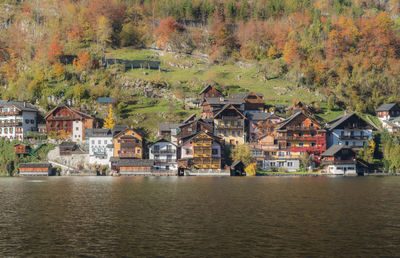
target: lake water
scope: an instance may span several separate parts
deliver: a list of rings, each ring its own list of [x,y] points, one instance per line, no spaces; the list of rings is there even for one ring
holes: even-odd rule
[[[221,256],[225,257],[236,256],[244,257],[259,256],[396,256],[400,254],[400,177],[357,177],[351,178],[335,177],[246,177],[240,178],[226,177],[222,178],[202,177],[147,177],[116,178],[108,177],[50,177],[46,178],[0,178],[0,256],[108,256]]]

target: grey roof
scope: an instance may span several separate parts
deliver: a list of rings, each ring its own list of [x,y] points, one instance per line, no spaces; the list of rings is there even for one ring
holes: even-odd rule
[[[49,163],[22,163],[18,166],[21,168],[29,168],[33,167],[37,168],[42,167],[46,167],[48,168],[53,166]]]
[[[177,146],[177,145],[167,140],[162,138],[163,139],[160,139],[153,143],[148,146],[150,147],[156,144],[157,143],[161,142],[165,142],[175,146]]]
[[[195,119],[196,118],[196,114],[193,114],[191,115],[182,122],[184,124],[188,123],[190,121]]]
[[[38,112],[38,109],[31,104],[27,102],[15,101],[0,100],[0,106],[13,106],[17,108],[19,110],[23,111]]]
[[[215,88],[219,93],[220,91],[213,86],[212,85],[208,85],[206,86],[205,86],[199,94],[201,94],[205,91],[210,87]]]
[[[388,111],[390,110],[398,104],[396,103],[390,103],[388,104],[382,104],[382,105],[378,107],[376,111]]]
[[[351,149],[351,148],[345,145],[334,145],[332,146],[323,153],[322,152],[322,156],[333,156],[341,150],[344,149]]]
[[[232,168],[235,167],[241,163],[244,165],[244,163],[243,162],[239,160],[240,161],[235,161],[231,166]]]
[[[278,118],[277,116],[269,113],[259,112],[247,112],[247,114],[246,115],[249,120],[254,120],[258,121],[265,120],[272,118]]]
[[[279,130],[286,125],[295,118],[299,115],[303,113],[301,111],[297,111],[299,112],[296,112],[292,115],[283,121],[281,123],[277,129],[278,130]]]
[[[356,114],[355,113],[351,113],[349,114],[344,114],[339,116],[333,120],[327,123],[325,127],[328,130],[332,130],[338,127],[339,126],[344,122],[350,118],[354,116],[355,116],[359,119],[363,121],[367,124],[369,125],[373,128],[376,128],[363,119]]]
[[[232,105],[234,104],[225,104],[227,105],[223,105],[225,106],[219,110],[214,116],[214,118],[216,117],[229,107],[231,106],[245,119],[247,118],[242,114],[243,113]]]
[[[232,94],[232,98],[239,99],[243,99],[245,98],[253,92],[246,92],[244,93],[240,93]],[[263,94],[258,93],[254,93],[257,95],[262,98],[263,98]]]
[[[112,131],[109,129],[101,129],[97,128],[95,129],[86,129],[85,132],[86,137],[99,137],[112,136]]]
[[[172,129],[176,129],[182,124],[178,123],[173,123],[165,122],[163,123],[159,123],[158,126],[158,130],[161,131],[170,131]]]
[[[106,103],[104,104],[113,103],[115,100],[115,98],[107,97],[99,97],[97,100],[98,103]]]
[[[150,166],[154,166],[155,163],[154,160],[140,159],[119,159],[117,162],[116,166],[118,167],[122,167],[126,166],[131,167],[141,167],[146,166],[144,167]]]
[[[60,147],[74,147],[76,144],[77,143],[71,142],[62,142],[60,145]]]
[[[227,104],[238,105],[244,104],[244,100],[240,98],[228,98],[220,97],[222,98],[216,97],[212,97],[208,98],[205,98],[206,102],[211,105],[223,105]]]

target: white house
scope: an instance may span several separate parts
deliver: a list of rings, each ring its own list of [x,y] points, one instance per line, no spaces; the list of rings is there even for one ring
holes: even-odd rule
[[[333,145],[322,154],[322,165],[326,173],[336,175],[357,175],[357,167],[356,154],[350,147],[343,145]]]
[[[24,140],[24,135],[30,132],[37,131],[37,116],[38,110],[32,105],[26,102],[6,101],[0,101],[0,137],[4,137],[13,140],[15,139],[20,140]]]
[[[113,138],[112,131],[108,129],[87,129],[85,132],[88,143],[89,149],[89,163],[92,165],[110,165],[110,159],[113,155]]]
[[[166,140],[162,139],[161,139],[149,146],[149,159],[155,161],[155,165],[154,167],[155,169],[166,170],[177,170],[177,163],[178,149],[176,145]]]
[[[357,114],[352,113],[342,115],[331,121],[327,123],[326,127],[327,131],[327,146],[328,148],[334,145],[344,145],[349,146],[353,148],[362,148],[368,141],[372,139],[372,132],[377,129],[375,127],[358,116]]]

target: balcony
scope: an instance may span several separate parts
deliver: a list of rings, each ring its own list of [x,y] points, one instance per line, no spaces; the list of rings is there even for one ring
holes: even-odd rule
[[[128,152],[130,153],[122,153],[118,154],[120,158],[137,158],[137,154],[133,152]]]
[[[164,163],[175,163],[178,161],[175,159],[155,158],[154,159],[155,162]]]
[[[320,130],[320,129],[316,127],[312,127],[311,125],[311,127],[297,126],[290,126],[286,127],[286,130],[301,131],[315,131]]]
[[[369,136],[363,136],[357,135],[359,136],[351,135],[339,135],[339,139],[344,140],[367,140],[371,137]]]
[[[8,116],[19,115],[22,113],[19,111],[14,111],[4,112],[0,111],[0,116]]]
[[[1,123],[0,121],[0,127],[11,127],[18,126],[22,126],[22,122],[7,122]]]
[[[94,153],[94,155],[95,155],[104,156],[102,155],[106,155],[108,154],[104,151],[96,151],[92,153]]]
[[[230,129],[243,130],[243,126],[241,125],[233,124],[235,125],[228,124],[224,125],[226,124],[217,124],[219,125],[215,125],[215,126],[217,130],[226,129]]]
[[[176,150],[174,149],[163,149],[159,150],[151,150],[151,153],[154,154],[175,154],[176,152]]]
[[[356,164],[356,161],[354,160],[322,160],[322,164],[325,165],[351,165]]]

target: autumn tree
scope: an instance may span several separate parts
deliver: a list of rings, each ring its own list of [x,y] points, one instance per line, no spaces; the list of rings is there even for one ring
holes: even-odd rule
[[[53,63],[57,61],[59,57],[60,56],[61,56],[63,52],[63,46],[60,44],[58,35],[55,35],[49,47],[48,57],[48,61],[51,63]]]
[[[77,54],[78,59],[74,59],[73,65],[75,66],[78,71],[87,71],[91,68],[92,64],[92,61],[90,56],[88,52],[82,52]]]
[[[96,33],[97,39],[97,44],[99,44],[101,48],[102,55],[104,58],[105,53],[105,49],[107,45],[107,44],[111,42],[110,39],[112,33],[112,29],[109,21],[106,17],[102,16],[98,19],[97,24],[97,29]]]
[[[102,127],[112,130],[114,128],[115,124],[114,119],[115,121],[115,118],[113,112],[112,106],[110,104],[108,116],[104,121],[104,126]]]
[[[154,32],[157,37],[157,45],[164,49],[166,49],[168,43],[176,33],[179,33],[184,31],[185,29],[183,25],[177,22],[170,16],[170,17],[163,19],[158,27],[159,28],[156,28]]]
[[[243,144],[235,146],[231,152],[231,159],[234,161],[241,161],[247,166],[254,162],[255,160],[251,152],[250,146],[246,144]]]
[[[283,52],[283,57],[288,64],[292,64],[295,60],[295,59],[299,57],[298,45],[297,44],[293,39],[290,39],[285,45]]]

